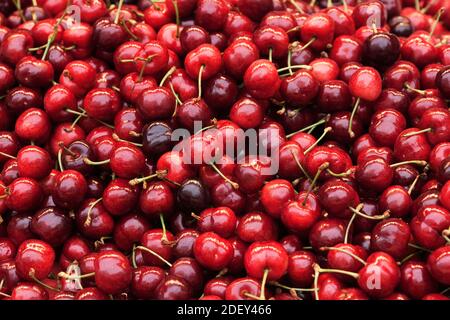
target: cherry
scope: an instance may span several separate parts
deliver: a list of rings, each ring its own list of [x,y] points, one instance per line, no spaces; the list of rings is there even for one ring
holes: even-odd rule
[[[344,241],[346,225],[344,221],[337,219],[326,219],[320,220],[315,223],[311,229],[309,233],[309,240],[312,246],[315,250],[319,250],[322,247],[331,247],[335,245]]]
[[[402,131],[396,139],[394,146],[394,156],[398,161],[419,160],[428,160],[431,148],[424,133],[420,133],[420,130],[416,128],[409,128]]]
[[[75,300],[108,300],[108,296],[100,290],[95,287],[90,287],[88,288],[84,288],[78,291],[75,296]]]
[[[131,282],[130,287],[131,292],[138,298],[143,299],[150,299],[155,298],[156,294],[156,290],[160,283],[164,280],[165,276],[164,270],[158,267],[141,266],[137,268],[132,271],[132,278]]]
[[[447,142],[450,138],[450,134],[448,130],[450,129],[450,112],[444,109],[438,108],[433,108],[424,112],[418,124],[419,128],[427,132],[427,137],[429,142],[433,145],[435,145],[441,142]]]
[[[36,108],[30,108],[23,112],[17,119],[15,125],[15,131],[20,139],[26,140],[33,141],[37,143],[43,143],[47,141],[50,135],[51,127],[50,121],[47,114],[43,110]]]
[[[372,231],[371,244],[371,248],[376,251],[381,251],[385,252],[395,258],[403,258],[407,254],[408,248],[408,243],[410,240],[411,233],[408,224],[402,220],[397,218],[391,218],[380,222],[376,225]]]
[[[311,72],[317,81],[322,82],[330,80],[336,80],[339,75],[339,67],[337,63],[333,60],[328,58],[317,58],[310,62],[309,64],[312,68]]]
[[[23,242],[18,248],[16,258],[16,263],[17,271],[21,278],[30,281],[38,281],[46,278],[52,269],[55,257],[55,253],[48,243],[39,240],[31,239]]]
[[[448,270],[448,264],[447,266],[448,260],[449,248],[448,246],[444,246],[435,250],[428,256],[427,263],[427,267],[433,278],[442,284],[447,285],[450,283],[450,280]]]
[[[44,178],[50,174],[52,162],[49,154],[46,150],[41,148],[37,146],[27,146],[18,151],[17,157],[17,162],[19,175],[22,177],[26,177],[38,180],[40,180]]]
[[[103,204],[110,214],[115,215],[123,215],[128,213],[134,209],[136,202],[138,198],[138,188],[130,185],[127,180],[121,179],[115,179],[108,184],[104,190],[102,196],[103,200]]]
[[[215,270],[220,270],[228,265],[232,258],[233,248],[228,240],[224,239],[218,235],[212,232],[207,232],[202,234],[197,238],[193,248],[193,252],[196,259],[201,265],[208,269]]]
[[[71,62],[67,64],[61,75],[59,80],[60,84],[68,88],[75,96],[79,98],[84,96],[90,89],[94,87],[96,74],[95,69],[91,65],[86,62],[80,60],[76,60]]]
[[[428,270],[425,262],[417,261],[408,261],[401,266],[401,279],[400,286],[408,295],[414,299],[420,299],[431,293],[435,292],[437,289],[437,284],[430,274]]]
[[[394,185],[385,189],[381,195],[378,203],[379,209],[383,211],[383,212],[388,211],[391,216],[400,218],[407,216],[410,212],[412,205],[412,200],[410,194],[401,186]]]
[[[450,226],[449,223],[450,213],[443,207],[436,205],[428,205],[430,206],[423,207],[419,209],[415,217],[410,221],[411,230],[418,244],[430,249],[435,249],[445,244],[445,240],[443,236],[446,236],[446,229]]]
[[[301,38],[303,42],[307,43],[312,41],[310,45],[313,49],[320,51],[325,49],[327,45],[332,43],[335,29],[335,25],[333,19],[328,15],[324,13],[315,13],[307,18],[304,23],[300,31]]]
[[[420,68],[422,68],[427,65],[436,62],[438,57],[437,56],[438,52],[431,42],[424,39],[420,37],[411,36],[402,46],[401,51],[402,56],[404,59],[412,62]]]
[[[144,261],[147,265],[162,266],[165,264],[169,265],[167,262],[172,259],[173,251],[171,244],[173,243],[174,237],[171,232],[160,229],[152,229],[145,232],[142,237],[140,242],[143,245],[136,248],[142,251]]]
[[[306,70],[299,70],[294,74],[290,76],[285,78],[281,81],[280,90],[281,95],[286,99],[286,101],[294,105],[306,105],[313,101],[313,99],[317,96],[319,89],[319,85],[315,78],[311,72]]]
[[[400,54],[400,42],[396,36],[392,34],[379,32],[373,34],[366,39],[364,43],[362,56],[364,61],[370,65],[379,66],[389,66],[393,64],[398,58]]]
[[[343,287],[343,285],[337,277],[331,273],[321,273],[317,275],[317,294],[315,294],[315,300],[333,300],[337,295]]]
[[[192,289],[188,282],[181,278],[176,276],[170,275],[165,278],[160,284],[157,289],[157,300],[185,300],[191,298],[192,294]]]
[[[4,38],[0,46],[1,57],[3,61],[7,63],[12,65],[16,65],[21,59],[28,55],[28,49],[33,46],[33,39],[32,34],[29,30],[20,29],[18,30],[14,30],[8,33]]]
[[[47,291],[40,286],[39,285],[27,282],[24,282],[19,284],[15,287],[14,288],[11,293],[11,300],[46,300],[48,299],[48,295]]]
[[[10,90],[7,94],[5,101],[7,107],[10,112],[16,115],[19,115],[26,110],[33,107],[40,107],[42,104],[42,99],[39,92],[29,88],[23,87],[17,87]]]
[[[187,100],[177,108],[176,113],[176,118],[179,124],[192,132],[194,130],[196,123],[200,123],[203,125],[210,123],[212,118],[211,111],[209,107],[203,99],[194,98]]]
[[[132,271],[128,260],[122,253],[115,251],[105,251],[100,253],[95,261],[95,282],[99,289],[108,294],[116,294],[127,288],[131,282],[132,276]]]
[[[196,79],[200,78],[200,79],[204,80],[208,79],[217,74],[220,69],[222,65],[222,61],[221,56],[219,50],[215,46],[208,44],[203,44],[193,50],[186,55],[185,59],[185,63],[186,71],[191,78]]]
[[[183,257],[174,262],[172,266],[169,271],[169,276],[176,276],[186,281],[190,286],[194,292],[198,292],[203,286],[203,272],[199,264],[192,258],[187,257]]]
[[[246,70],[244,76],[244,84],[247,89],[252,96],[257,99],[261,99],[270,98],[274,96],[280,85],[280,80],[278,74],[278,72],[275,67],[270,61],[262,59],[253,61]]]
[[[294,189],[291,184],[286,180],[279,179],[275,179],[265,184],[261,191],[261,201],[267,213],[276,218],[280,216],[283,209],[283,205],[288,202],[294,199],[295,193]]]
[[[176,242],[173,247],[174,251],[173,253],[175,257],[179,258],[180,257],[193,257],[193,246],[195,242],[195,241],[200,234],[198,231],[191,229],[186,229],[179,232],[176,237]]]
[[[239,238],[245,242],[266,241],[273,240],[277,239],[278,234],[278,230],[276,225],[273,219],[269,216],[261,212],[249,212],[241,217],[238,222],[236,232]]]
[[[335,217],[342,218],[350,218],[353,213],[350,209],[350,207],[355,208],[359,203],[359,197],[356,191],[348,184],[339,180],[335,181],[330,180],[321,186],[318,192],[318,197],[320,200],[321,206],[331,215]]]
[[[372,1],[368,1],[364,3],[361,3],[355,6],[353,10],[352,15],[356,27],[358,28],[365,25],[370,26],[373,24],[377,27],[383,26],[386,22],[386,17],[387,13],[383,2],[374,0]]]
[[[294,285],[303,288],[310,286],[313,282],[314,271],[313,267],[316,262],[316,258],[315,255],[308,251],[296,251],[290,254],[288,260],[288,271],[287,269],[288,276]]]
[[[72,170],[65,170],[57,175],[55,179],[54,190],[53,188],[52,197],[56,204],[61,207],[67,209],[73,209],[80,205],[84,198],[87,191],[87,183],[83,175],[76,171]]]
[[[172,130],[166,123],[162,122],[153,122],[148,125],[144,127],[142,135],[143,137],[143,151],[147,157],[157,157],[166,152],[170,151],[173,143],[171,137],[172,139]]]
[[[37,235],[41,239],[47,243],[53,246],[60,246],[66,241],[70,234],[72,230],[72,222],[68,216],[62,211],[54,207],[47,207],[36,212],[32,219],[30,227],[32,232]]]
[[[237,4],[239,11],[254,21],[259,21],[269,12],[273,9],[273,2],[265,0],[261,1],[262,0],[255,1],[257,0],[238,0]]]
[[[6,205],[12,210],[20,212],[25,212],[30,210],[37,209],[40,205],[43,199],[43,194],[42,190],[40,186],[34,179],[28,178],[17,178],[8,186],[7,191]]]
[[[15,244],[10,240],[6,238],[1,238],[0,241],[0,262],[2,263],[11,259],[14,259],[17,249]]]
[[[174,209],[174,196],[169,186],[166,182],[162,181],[157,181],[149,183],[147,188],[140,194],[139,205],[140,209],[149,217],[154,217],[160,215],[168,215],[172,213]]]
[[[436,76],[436,78],[435,82],[441,93],[448,99],[450,96],[450,68],[447,67],[440,70]]]
[[[206,283],[204,289],[204,294],[207,295],[214,295],[224,299],[225,298],[226,290],[228,286],[231,282],[231,279],[228,277],[215,277],[217,278],[213,278]]]

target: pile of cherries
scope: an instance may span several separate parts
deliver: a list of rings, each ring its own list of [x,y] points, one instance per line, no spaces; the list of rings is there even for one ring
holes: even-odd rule
[[[450,1],[446,0],[311,0],[116,0],[13,0],[0,2],[0,282],[0,299],[176,299],[233,300],[294,299],[319,300],[408,299],[449,300],[450,278]],[[238,146],[247,139],[244,130],[255,129],[259,151],[257,155],[244,148],[240,162],[224,145]],[[178,128],[192,133],[180,143],[172,138]],[[276,160],[279,170],[269,171]]]

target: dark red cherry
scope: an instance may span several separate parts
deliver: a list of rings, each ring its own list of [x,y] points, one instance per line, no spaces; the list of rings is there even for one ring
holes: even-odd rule
[[[378,207],[383,212],[388,211],[390,215],[394,217],[401,218],[407,216],[410,212],[412,205],[412,199],[409,193],[401,186],[393,185],[385,189],[379,198]]]
[[[397,259],[403,258],[408,252],[408,245],[411,235],[410,229],[407,223],[400,219],[396,218],[392,218],[381,221],[377,224],[372,231],[371,244],[372,251],[382,251]]]
[[[443,246],[433,251],[428,257],[427,262],[427,266],[428,270],[431,274],[435,280],[442,284],[447,285],[450,283],[450,278],[449,267],[449,257],[450,251],[448,246]]]
[[[156,289],[166,276],[164,270],[158,267],[140,266],[132,271],[132,278],[130,286],[131,291],[137,298],[144,299],[151,299],[155,298],[156,294]]]
[[[73,209],[80,205],[84,198],[87,191],[87,183],[83,175],[76,171],[72,170],[65,170],[57,175],[55,179],[55,183],[52,195],[53,199],[57,205],[63,208],[68,209]]]
[[[278,233],[278,229],[276,224],[273,219],[269,216],[261,212],[249,212],[240,218],[237,227],[236,232],[239,238],[246,242],[264,241],[273,240],[277,239]]]
[[[50,272],[51,272],[55,258],[55,253],[52,247],[45,242],[38,240],[31,239],[25,241],[18,247],[17,254],[15,259],[16,263],[17,271],[21,278],[32,282],[35,279],[41,280],[47,277]]]
[[[212,232],[207,232],[200,235],[197,239],[194,245],[193,251],[196,259],[202,266],[208,269],[215,270],[220,270],[228,265],[232,258],[233,248],[228,240],[224,239],[218,235]]]
[[[332,43],[333,41],[335,26],[333,19],[328,15],[324,13],[316,13],[309,16],[305,21],[300,31],[301,38],[304,43],[309,43],[307,42],[312,41],[311,46],[314,49],[320,51],[325,49],[327,45]]]
[[[8,196],[6,199],[6,205],[12,210],[20,212],[24,212],[36,209],[40,206],[43,199],[43,193],[42,189],[38,183],[34,179],[28,178],[17,178],[8,186],[7,191]]]
[[[60,246],[66,241],[70,234],[72,230],[72,222],[70,218],[62,211],[55,207],[49,207],[42,209],[35,214],[31,222],[31,231],[35,234],[41,239],[47,243],[53,246]]]

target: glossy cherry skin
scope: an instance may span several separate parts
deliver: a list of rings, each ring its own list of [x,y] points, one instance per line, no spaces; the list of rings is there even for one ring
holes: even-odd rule
[[[246,70],[244,76],[244,84],[246,88],[253,97],[257,99],[265,99],[273,97],[277,91],[280,85],[280,81],[276,67],[270,61],[262,59],[253,61]]]
[[[33,46],[33,40],[31,32],[23,29],[18,29],[20,30],[15,30],[8,33],[3,40],[0,46],[1,57],[3,61],[7,63],[12,65],[16,65],[21,59],[28,55],[28,49]]]
[[[443,246],[433,251],[428,257],[427,262],[427,266],[428,270],[431,274],[435,280],[442,284],[447,285],[450,283],[449,262],[449,256],[450,252],[448,246]]]
[[[192,289],[188,282],[181,278],[176,276],[170,275],[165,278],[160,284],[157,289],[157,294],[156,298],[159,300],[184,300],[188,299],[192,297]]]
[[[137,298],[144,299],[151,299],[155,298],[156,293],[156,289],[163,280],[165,278],[165,274],[164,270],[158,267],[141,266],[133,270],[132,274],[132,278],[130,286],[131,291]]]
[[[318,192],[318,197],[320,201],[322,208],[328,212],[331,215],[338,218],[350,218],[353,214],[349,208],[350,207],[354,208],[360,203],[359,197],[356,191],[350,185],[338,180],[336,181],[329,181],[322,185]]]
[[[316,258],[310,251],[296,251],[289,255],[288,262],[288,266],[287,273],[290,280],[296,286],[305,288],[311,285],[313,281],[314,270],[313,267],[316,262]]]
[[[271,217],[261,212],[249,212],[240,218],[237,228],[236,232],[239,238],[246,242],[250,242],[271,240],[275,240],[278,235],[278,231],[277,226],[274,221]]]
[[[236,2],[240,12],[254,21],[259,21],[269,12],[273,9],[273,3],[270,1],[265,1],[267,0],[262,1],[248,0],[240,0]]]
[[[132,278],[132,270],[129,261],[126,256],[117,251],[105,251],[100,253],[95,261],[95,282],[99,289],[108,294],[118,294],[127,288],[131,282]]]
[[[294,199],[295,194],[294,189],[291,184],[286,180],[276,179],[266,183],[261,191],[261,201],[267,213],[276,218],[280,216],[283,210],[283,206],[288,202]]]
[[[15,71],[15,76],[19,82],[21,84],[27,87],[38,88],[44,88],[48,87],[53,79],[54,75],[53,67],[50,62],[40,60],[31,56],[27,56],[22,59],[17,63]]]
[[[334,21],[327,15],[323,13],[315,13],[307,18],[304,23],[300,31],[302,41],[306,43],[315,37],[316,39],[311,45],[312,48],[319,51],[324,50],[328,44],[332,43],[335,28]]]
[[[377,27],[384,25],[386,21],[387,12],[384,6],[383,2],[375,1],[366,1],[368,2],[358,4],[353,10],[352,15],[356,27],[358,28],[365,25],[371,25],[372,21],[374,24],[375,22]]]
[[[49,244],[56,247],[62,245],[66,241],[70,234],[72,230],[72,222],[68,216],[62,211],[54,207],[49,207],[42,209],[35,214],[31,222],[31,231],[44,241]]]
[[[406,137],[404,137],[405,134],[412,133],[420,130],[416,128],[408,128],[401,132],[397,138],[394,145],[394,156],[398,161],[419,160],[428,160],[431,149],[430,145],[424,133],[421,133]]]
[[[450,112],[447,110],[439,108],[432,108],[425,111],[422,116],[418,124],[418,129],[430,129],[432,130],[426,133],[428,140],[433,146],[441,142],[446,142],[450,140],[450,132],[449,134],[450,126]]]
[[[212,232],[207,232],[200,235],[197,239],[194,245],[193,249],[194,255],[197,261],[204,267],[208,269],[215,270],[220,270],[227,266],[231,260],[233,252],[233,248],[228,240],[224,239],[216,234]]]
[[[200,181],[194,179],[185,181],[178,189],[177,192],[177,203],[179,207],[183,210],[188,211],[198,212],[204,209],[209,206],[210,200],[209,193],[207,189]]]
[[[218,112],[225,112],[229,110],[235,101],[238,95],[239,90],[235,81],[231,78],[227,76],[223,75],[217,75],[209,80],[206,86],[204,94],[204,98],[207,105],[213,109]]]
[[[440,70],[436,76],[436,78],[435,82],[440,91],[443,95],[445,97],[448,99],[450,96],[450,68],[446,67],[447,68],[443,68],[441,71]]]
[[[28,146],[23,148],[18,152],[17,156],[17,160],[18,168],[20,176],[32,178],[38,180],[42,179],[49,175],[52,168],[52,162],[49,154],[46,150],[41,148],[37,146]]]
[[[213,232],[217,234],[222,237],[227,238],[231,236],[235,232],[237,221],[236,217],[233,211],[226,207],[219,207],[217,208],[209,208],[202,211],[199,217],[198,222],[198,227],[200,232]]]
[[[12,290],[11,295],[11,300],[46,300],[48,299],[48,295],[47,291],[40,286],[36,284],[28,282],[24,282],[19,284]]]
[[[319,85],[318,83],[310,71],[304,70],[297,71],[291,76],[285,78],[281,81],[280,92],[285,99],[290,103],[294,105],[305,105],[311,102],[317,96],[319,89]]]
[[[245,295],[245,292],[256,296],[260,296],[261,292],[261,287],[260,283],[256,280],[250,277],[246,277],[242,278],[238,278],[231,282],[227,287],[225,293],[225,300],[253,300]]]
[[[160,214],[165,215],[169,215],[174,211],[174,206],[175,198],[170,187],[167,182],[161,181],[155,181],[148,184],[147,188],[140,193],[139,202],[139,206],[142,211],[147,217],[154,218],[159,216]]]
[[[408,224],[402,220],[397,218],[391,218],[382,221],[377,224],[372,231],[371,244],[372,250],[385,252],[395,258],[401,259],[408,253],[408,245],[411,235],[410,229]]]
[[[145,232],[150,229],[150,225],[146,219],[141,216],[137,214],[129,214],[120,219],[116,224],[114,230],[114,240],[119,249],[127,251],[131,250],[134,244],[139,242]]]
[[[408,261],[401,266],[401,279],[400,286],[403,291],[409,296],[414,299],[420,299],[427,295],[437,291],[437,282],[433,279],[431,275],[427,269],[427,263],[420,261],[412,260]]]
[[[441,206],[435,205],[427,205],[419,209],[415,217],[410,221],[411,230],[417,243],[429,249],[436,249],[445,244],[445,241],[442,236],[442,232],[450,227],[450,212]]]
[[[277,280],[283,276],[287,272],[288,264],[288,256],[285,250],[278,242],[272,241],[266,241],[264,242],[255,242],[250,245],[245,254],[244,259],[244,264],[248,275],[256,278],[261,279],[266,270],[268,270],[267,279],[272,280]]]
[[[47,141],[50,135],[51,127],[50,121],[48,116],[43,110],[36,108],[30,108],[23,112],[17,119],[15,125],[15,132],[21,139],[29,141],[33,141],[37,143],[43,143]]]
[[[399,111],[392,109],[384,109],[377,112],[372,116],[371,123],[369,128],[369,132],[370,136],[374,139],[375,143],[380,146],[393,147],[396,139],[401,132],[406,128],[406,120],[404,116]]]
[[[410,212],[412,205],[412,198],[404,188],[400,186],[393,185],[384,190],[379,199],[378,206],[381,211],[384,212],[388,210],[391,216],[399,218],[407,216]]]
[[[16,258],[16,263],[17,271],[21,278],[25,280],[31,281],[35,278],[41,280],[47,277],[50,272],[51,272],[55,258],[55,253],[52,247],[45,242],[38,240],[31,239],[23,242],[18,248]]]
[[[355,72],[351,77],[349,81],[349,88],[352,95],[358,98],[368,101],[373,101],[377,99],[381,93],[381,89],[382,83],[380,75],[376,70],[370,67],[362,67]]]
[[[221,56],[219,50],[215,46],[208,44],[204,44],[189,52],[185,59],[185,65],[186,71],[191,78],[196,79],[198,78],[201,66],[204,66],[201,76],[202,79],[208,79],[217,74],[220,69],[222,65],[222,61]]]
[[[256,100],[249,98],[242,98],[235,102],[231,108],[230,113],[230,119],[242,128],[244,129],[255,128],[259,126],[263,122],[264,113],[262,108],[260,104]]]
[[[145,166],[145,158],[141,150],[135,146],[130,143],[118,143],[114,149],[111,155],[110,161],[110,165],[113,172],[119,177],[127,179],[131,179],[138,176],[143,173]]]
[[[141,239],[141,245],[142,245],[157,253],[165,259],[169,261],[172,259],[173,251],[171,244],[175,239],[171,232],[166,232],[167,242],[163,240],[163,233],[162,229],[151,229],[144,233]],[[142,251],[144,261],[146,265],[159,266],[164,266],[164,262],[159,259],[150,253]]]
[[[450,183],[447,181],[442,188],[439,195],[439,199],[442,205],[448,210],[450,210],[450,202],[448,197],[450,194]]]
[[[8,196],[6,199],[6,205],[12,210],[20,212],[24,212],[36,209],[40,206],[41,202],[43,199],[43,193],[42,189],[38,183],[34,179],[28,178],[16,178],[8,187]]]
[[[202,126],[206,126],[211,123],[212,113],[210,109],[203,99],[193,98],[188,100],[187,100],[177,108],[176,119],[180,126],[184,127],[192,132],[197,124],[198,127],[199,122]]]
[[[362,163],[358,164],[355,175],[356,179],[361,187],[378,192],[381,192],[387,188],[391,184],[393,177],[393,170],[385,160],[381,158],[370,158]]]
[[[365,291],[370,296],[376,298],[386,297],[392,293],[400,282],[401,272],[395,260],[388,254],[381,252],[374,252],[366,259],[366,264],[359,272],[358,283],[361,289]],[[374,285],[375,281],[379,285]]]
[[[133,210],[137,201],[138,197],[138,188],[130,185],[127,180],[121,179],[115,179],[109,183],[103,192],[103,204],[108,211],[113,215],[123,215]]]
[[[337,219],[323,219],[314,224],[309,233],[309,239],[311,244],[314,249],[318,250],[322,247],[327,247],[333,246],[344,241],[345,230],[346,228],[346,224],[344,221]]]
[[[370,36],[365,40],[363,50],[363,59],[367,64],[377,66],[388,66],[393,64],[398,58],[400,54],[400,42],[396,36],[392,34],[388,33],[381,33],[375,33]]]
[[[63,85],[75,94],[75,96],[79,98],[84,96],[95,84],[95,80],[96,74],[95,69],[91,65],[83,61],[77,60],[69,63],[61,74],[59,81],[61,85]]]
[[[52,195],[53,199],[57,205],[63,208],[68,209],[72,209],[77,207],[83,200],[87,191],[87,183],[83,175],[76,171],[72,170],[65,170],[56,176],[55,183]]]
[[[319,274],[318,283],[318,300],[334,300],[339,292],[343,288],[343,284],[334,274],[330,273],[323,273]]]

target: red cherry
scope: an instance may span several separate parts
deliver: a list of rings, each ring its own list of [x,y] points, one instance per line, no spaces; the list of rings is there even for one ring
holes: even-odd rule
[[[228,240],[222,238],[216,234],[212,232],[207,232],[200,235],[197,239],[194,245],[193,251],[195,257],[199,263],[203,266],[208,269],[215,270],[220,270],[224,268],[228,265],[232,258],[233,248]]]
[[[42,241],[33,239],[24,241],[18,248],[16,258],[16,263],[17,271],[21,278],[29,281],[45,279],[52,270],[55,257],[55,253],[51,246]]]

